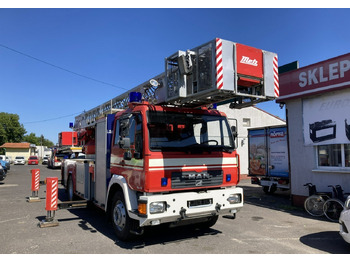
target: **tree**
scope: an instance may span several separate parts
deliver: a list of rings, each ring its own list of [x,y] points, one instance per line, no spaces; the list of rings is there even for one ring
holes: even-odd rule
[[[25,141],[29,143],[34,144],[38,146],[42,145],[43,146],[51,147],[54,146],[54,143],[51,141],[47,139],[46,140],[42,134],[40,137],[37,137],[34,133],[30,133],[30,134],[23,137],[24,141]]]
[[[0,145],[3,145],[5,143],[19,143],[25,141],[39,146],[40,145],[51,147],[55,144],[51,140],[45,139],[43,135],[36,137],[35,133],[31,133],[25,136],[27,132],[22,124],[19,123],[19,115],[15,114],[0,112]]]
[[[26,131],[23,125],[19,123],[19,117],[17,114],[13,114],[2,112],[0,112],[0,145],[1,145],[7,142],[13,143],[17,143],[21,142]]]

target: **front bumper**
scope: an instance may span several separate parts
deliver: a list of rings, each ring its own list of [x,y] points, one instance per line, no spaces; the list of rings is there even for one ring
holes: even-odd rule
[[[54,162],[54,167],[61,167],[62,163],[63,162]]]
[[[230,188],[209,190],[201,192],[192,192],[164,194],[156,194],[140,197],[141,202],[147,203],[147,215],[138,215],[138,219],[140,222],[140,226],[144,226],[160,224],[172,222],[178,222],[183,220],[187,220],[213,216],[221,214],[234,214],[240,210],[243,206],[243,188],[234,187]],[[165,202],[165,211],[161,213],[151,214],[149,209],[150,204],[156,202]],[[232,204],[227,200],[231,195],[239,195],[241,202]]]
[[[339,233],[347,243],[350,243],[350,232],[349,234],[350,226],[350,209],[342,211],[341,215],[339,219],[340,227],[340,231]]]

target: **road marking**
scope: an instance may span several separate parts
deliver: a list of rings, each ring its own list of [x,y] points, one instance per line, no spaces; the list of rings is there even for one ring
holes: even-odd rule
[[[17,184],[2,184],[1,186],[0,184],[0,188],[3,187],[14,187],[19,185]]]
[[[248,244],[248,242],[253,241],[265,242],[268,241],[286,241],[290,240],[295,241],[299,241],[300,239],[300,237],[281,238],[274,238],[267,237],[263,238],[254,238],[238,239],[234,238],[230,240],[243,244]],[[326,237],[305,237],[304,239],[310,240],[323,241],[327,241],[334,240],[334,238]]]
[[[6,220],[0,221],[0,223],[3,223],[12,221],[19,220],[27,218],[29,218],[29,215],[27,215],[27,216],[19,218],[17,218]]]

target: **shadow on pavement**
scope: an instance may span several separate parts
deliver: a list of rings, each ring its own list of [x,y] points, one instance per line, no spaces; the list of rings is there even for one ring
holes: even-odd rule
[[[337,231],[326,231],[324,232],[320,232],[312,234],[306,235],[300,238],[300,242],[301,242],[306,245],[319,250],[333,254],[349,254],[350,252],[350,244],[346,243],[339,234],[339,232]]]
[[[223,232],[213,229],[200,229],[193,225],[170,228],[166,225],[162,225],[151,227],[146,227],[143,235],[139,236],[132,242],[123,242],[118,239],[115,234],[111,223],[108,219],[106,214],[100,209],[90,204],[88,208],[68,209],[68,211],[73,214],[72,218],[67,218],[63,219],[57,218],[57,220],[61,225],[68,221],[77,220],[80,228],[86,231],[93,233],[99,232],[112,240],[117,245],[122,248],[131,250],[134,249],[141,249],[149,246],[162,244],[163,245],[171,243],[185,241],[189,239],[198,239],[204,236],[221,234]],[[59,187],[59,201],[67,201],[68,199],[65,189]],[[38,221],[45,219],[45,216],[37,216]]]

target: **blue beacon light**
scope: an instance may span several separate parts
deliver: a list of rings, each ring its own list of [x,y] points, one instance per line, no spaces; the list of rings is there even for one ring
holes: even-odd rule
[[[142,98],[142,94],[139,92],[130,92],[129,97],[129,101],[132,102],[141,102]]]

